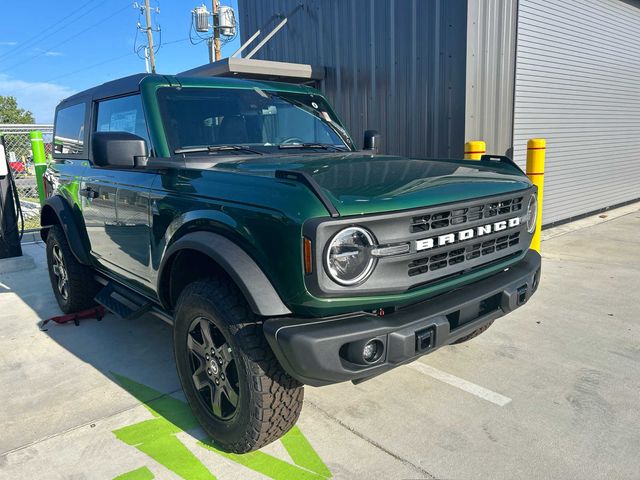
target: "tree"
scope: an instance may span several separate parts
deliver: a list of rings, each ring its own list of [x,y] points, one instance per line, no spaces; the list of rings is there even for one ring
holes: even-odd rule
[[[35,122],[32,112],[21,108],[18,106],[16,98],[12,96],[0,96],[0,123],[17,124],[31,124]]]

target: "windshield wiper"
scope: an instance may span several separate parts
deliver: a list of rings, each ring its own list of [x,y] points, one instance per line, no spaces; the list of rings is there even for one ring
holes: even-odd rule
[[[174,154],[201,153],[205,152],[210,153],[222,152],[231,151],[241,151],[248,152],[260,155],[263,155],[263,153],[259,151],[245,146],[239,145],[210,145],[206,146],[195,146],[181,147],[174,150]]]
[[[336,151],[348,151],[345,149],[332,144],[314,143],[302,143],[300,144],[281,144],[277,147],[280,149],[325,149],[323,150],[329,149],[333,149]]]

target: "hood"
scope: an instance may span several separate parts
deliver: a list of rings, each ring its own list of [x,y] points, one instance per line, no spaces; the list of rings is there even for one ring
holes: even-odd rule
[[[527,177],[517,168],[509,164],[459,160],[437,160],[411,159],[393,156],[367,155],[360,152],[331,154],[251,157],[217,163],[216,168],[254,174],[273,176],[276,170],[296,170],[305,172],[312,176],[332,202],[341,216],[368,214],[418,208],[494,195],[498,195],[528,188],[532,185]]]

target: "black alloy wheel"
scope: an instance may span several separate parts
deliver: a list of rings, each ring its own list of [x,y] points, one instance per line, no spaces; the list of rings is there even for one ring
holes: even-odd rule
[[[223,420],[230,420],[237,412],[240,393],[237,364],[232,354],[232,350],[221,331],[209,320],[203,317],[196,317],[190,325],[187,340],[187,346],[190,356],[190,363],[193,383],[206,410],[218,419]]]
[[[184,287],[179,296],[174,315],[174,350],[177,372],[187,400],[195,417],[217,447],[229,452],[244,453],[261,448],[285,434],[296,422],[303,404],[304,388],[282,368],[272,351],[262,330],[262,320],[252,312],[240,291],[228,278],[221,276],[198,280]]]
[[[70,248],[65,233],[59,225],[52,225],[46,233],[46,249],[48,272],[55,298],[63,313],[73,313],[95,306],[94,298],[100,287],[94,277],[94,273],[91,267],[80,263]]]
[[[62,250],[58,244],[52,246],[52,272],[55,279],[54,289],[55,287],[58,293],[63,300],[66,301],[69,295],[68,288],[68,275]]]

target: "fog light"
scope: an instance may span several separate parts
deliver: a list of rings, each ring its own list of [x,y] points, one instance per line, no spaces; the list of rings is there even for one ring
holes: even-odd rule
[[[362,353],[362,357],[364,361],[368,363],[372,363],[379,359],[382,353],[383,346],[380,340],[375,339],[366,343],[363,349]]]

